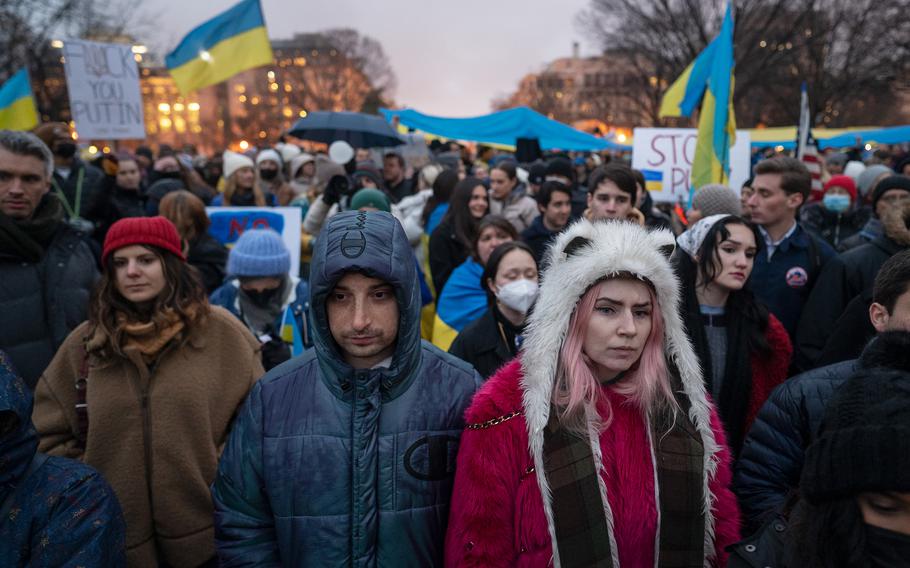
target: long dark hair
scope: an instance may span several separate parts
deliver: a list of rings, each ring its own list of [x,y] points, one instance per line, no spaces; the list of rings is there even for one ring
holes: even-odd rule
[[[751,277],[742,290],[730,292],[725,309],[727,340],[725,370],[719,399],[715,401],[728,435],[728,441],[734,455],[738,455],[744,436],[744,426],[752,385],[752,371],[751,360],[753,355],[766,356],[770,354],[770,347],[766,338],[769,316],[767,308],[756,300],[750,288]],[[682,286],[682,316],[702,368],[709,391],[713,390],[714,381],[711,354],[696,292],[697,282],[711,282],[715,278],[719,261],[718,245],[730,237],[729,225],[744,225],[755,235],[757,254],[761,254],[762,240],[755,226],[741,217],[729,216],[719,221],[712,226],[699,249],[697,263],[684,251],[678,248],[672,259]]]
[[[470,251],[477,232],[479,221],[472,216],[469,207],[469,203],[474,189],[479,186],[484,187],[478,179],[472,177],[468,177],[455,184],[449,203],[449,207],[444,216],[442,222],[450,223],[453,227],[456,238],[464,247],[466,251]],[[487,197],[487,203],[489,208],[489,201]]]
[[[868,566],[866,555],[866,529],[862,514],[854,496],[848,496],[837,499],[814,504],[803,498],[796,505],[790,515],[789,523],[791,536],[786,554],[788,561],[785,565],[809,568],[859,568]]]
[[[516,250],[521,250],[529,254],[536,266],[539,273],[539,266],[532,250],[526,243],[518,240],[513,241],[502,243],[493,250],[488,259],[481,276],[481,286],[487,296],[488,304],[492,305],[495,301],[495,296],[489,287],[489,282],[494,281],[503,257]]]
[[[107,262],[101,278],[95,287],[89,307],[90,336],[100,331],[108,338],[99,349],[99,356],[106,357],[117,355],[123,357],[122,345],[124,332],[124,316],[127,322],[152,322],[163,327],[166,321],[165,314],[171,310],[179,316],[188,331],[208,316],[209,306],[205,289],[197,271],[170,252],[151,245],[140,245],[156,255],[162,264],[166,284],[164,289],[149,307],[142,307],[124,298],[116,288],[116,269],[112,258]],[[188,334],[184,332],[182,342],[186,342]]]
[[[421,215],[422,226],[426,227],[430,216],[437,206],[444,203],[449,203],[454,189],[458,181],[458,174],[453,170],[445,169],[438,174],[432,185],[432,194],[427,201]]]

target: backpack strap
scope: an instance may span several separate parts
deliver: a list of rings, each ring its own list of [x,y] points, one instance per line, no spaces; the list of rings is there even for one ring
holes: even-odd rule
[[[15,490],[9,493],[0,506],[0,522],[8,518],[9,513],[14,503],[22,488],[26,483],[30,476],[34,474],[48,459],[48,455],[36,452],[33,456],[28,468],[18,484]]]
[[[74,385],[76,396],[75,410],[77,419],[76,437],[77,447],[83,450],[85,449],[88,426],[87,395],[87,382],[89,367],[89,356],[84,343],[82,360],[78,374]]]
[[[821,268],[822,262],[819,247],[815,237],[812,233],[804,229],[808,240],[809,272],[808,278],[809,282],[809,286],[806,288],[811,289],[814,285],[815,281]]]

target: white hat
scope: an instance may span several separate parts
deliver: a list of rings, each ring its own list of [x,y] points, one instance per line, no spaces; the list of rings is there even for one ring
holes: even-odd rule
[[[252,159],[245,155],[228,150],[223,153],[223,177],[227,180],[238,170],[244,167],[254,167],[255,165]]]
[[[300,155],[302,151],[300,147],[294,144],[283,144],[280,149],[276,147],[279,152],[284,163],[286,164],[290,163],[293,158]]]
[[[315,161],[315,157],[311,154],[302,152],[290,161],[290,176],[292,179],[295,178],[300,168],[307,163]]]
[[[332,161],[340,165],[345,165],[354,157],[355,153],[353,148],[347,141],[339,140],[332,143],[329,147],[329,156]]]
[[[260,151],[256,158],[256,166],[260,165],[264,161],[270,160],[274,162],[280,167],[284,164],[280,155],[276,150],[272,149],[266,149],[261,151]]]
[[[853,160],[847,163],[844,169],[844,175],[851,177],[854,181],[858,181],[859,175],[867,168],[862,162]]]

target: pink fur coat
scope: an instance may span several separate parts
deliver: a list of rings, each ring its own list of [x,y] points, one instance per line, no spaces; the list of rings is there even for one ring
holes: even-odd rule
[[[541,495],[529,447],[526,422],[522,414],[521,363],[517,360],[502,369],[478,392],[466,415],[468,424],[484,424],[483,428],[465,430],[461,440],[445,552],[446,567],[545,567],[552,563],[552,546]],[[651,457],[644,420],[632,406],[622,404],[621,396],[611,392],[609,396],[613,412],[613,424],[599,437],[605,464],[603,474],[609,501],[614,517],[614,533],[621,567],[653,567],[657,510]],[[710,425],[721,449],[716,474],[709,482],[713,500],[715,558],[707,559],[706,566],[726,567],[727,555],[725,547],[739,541],[739,510],[731,489],[730,454],[726,447],[721,421],[712,407]],[[500,417],[507,417],[503,422],[488,423]]]

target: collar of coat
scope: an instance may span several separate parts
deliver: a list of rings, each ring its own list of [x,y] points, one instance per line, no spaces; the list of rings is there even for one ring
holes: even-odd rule
[[[675,245],[673,234],[665,230],[648,231],[632,222],[592,222],[580,220],[559,235],[548,251],[538,300],[529,319],[522,351],[522,405],[528,430],[529,444],[542,497],[554,554],[554,567],[560,566],[553,516],[552,495],[543,461],[544,430],[548,423],[560,349],[566,336],[571,316],[579,299],[591,286],[610,275],[625,272],[646,280],[652,284],[664,318],[666,354],[669,368],[677,369],[681,388],[676,396],[686,399],[681,406],[688,409],[688,416],[704,447],[703,508],[705,513],[704,552],[706,560],[714,557],[714,519],[711,513],[714,499],[708,485],[716,472],[719,448],[710,425],[711,406],[708,401],[698,360],[687,336],[677,309],[679,301],[679,284],[668,259]],[[602,478],[598,475],[602,503],[612,538],[613,521]],[[597,433],[592,429],[589,436],[598,470],[602,467]],[[614,567],[619,565],[615,545],[612,550]]]

